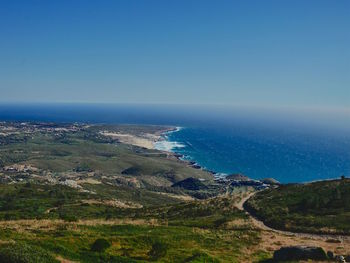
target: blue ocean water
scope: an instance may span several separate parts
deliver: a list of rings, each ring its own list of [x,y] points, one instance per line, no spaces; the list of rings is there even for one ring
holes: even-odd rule
[[[350,176],[350,114],[348,110],[335,112],[323,111],[295,111],[268,109],[234,108],[206,106],[165,105],[97,104],[0,104],[0,120],[70,122],[114,123],[172,125],[184,127],[178,131],[166,135],[174,151],[183,154],[185,158],[195,161],[201,166],[218,173],[228,174],[233,173],[242,173],[252,178],[258,179],[272,177],[284,183],[295,182],[304,182],[323,179],[337,178],[341,175]]]
[[[289,133],[261,129],[252,127],[240,128],[236,127],[223,129],[204,127],[197,127],[195,128],[184,128],[167,136],[168,140],[176,142],[175,147],[173,151],[184,155],[186,159],[194,161],[206,169],[225,174],[236,173],[242,173],[252,178],[259,179],[272,177],[283,183],[298,182],[305,182],[323,179],[337,178],[341,175],[350,175],[350,144],[348,139],[335,137],[328,135],[316,136],[312,134],[297,133],[293,132]]]

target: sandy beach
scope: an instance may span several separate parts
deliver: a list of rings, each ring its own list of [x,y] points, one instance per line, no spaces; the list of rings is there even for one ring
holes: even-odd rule
[[[175,128],[166,128],[163,130],[156,133],[143,133],[140,135],[136,135],[125,133],[113,132],[105,131],[101,132],[102,135],[114,138],[114,139],[118,139],[121,143],[129,144],[149,149],[156,149],[156,142],[160,142],[165,140],[164,135],[165,134],[169,132],[177,130],[179,128],[173,127]]]

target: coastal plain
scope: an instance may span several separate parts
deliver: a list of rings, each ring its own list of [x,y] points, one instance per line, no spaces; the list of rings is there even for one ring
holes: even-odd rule
[[[326,181],[316,185],[297,187],[297,191],[291,186],[280,186],[271,180],[265,183],[249,179],[241,175],[234,175],[225,179],[217,179],[212,173],[179,158],[175,154],[154,149],[154,144],[163,139],[162,133],[172,131],[174,127],[132,125],[107,125],[33,122],[29,123],[11,122],[1,122],[0,130],[0,262],[219,262],[272,262],[274,252],[284,246],[297,245],[314,245],[338,255],[346,255],[350,248],[350,242],[347,236],[350,225],[348,206],[340,205],[348,199],[349,181],[345,179],[334,181],[343,187],[339,190]],[[317,235],[311,231],[307,234],[296,233],[306,229],[292,228],[300,222],[307,222],[307,230],[314,229],[311,217],[314,204],[309,202],[307,206],[301,206],[300,194],[307,193],[327,217],[323,224],[324,229],[332,229],[328,224],[334,224],[340,232]],[[323,184],[333,194],[326,200],[319,197],[319,184]],[[291,202],[279,202],[281,198]],[[270,210],[265,208],[271,203]],[[293,214],[288,213],[293,207]],[[279,213],[279,217],[272,217]]]

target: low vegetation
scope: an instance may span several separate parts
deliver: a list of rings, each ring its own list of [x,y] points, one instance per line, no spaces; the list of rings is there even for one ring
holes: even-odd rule
[[[258,193],[246,203],[246,208],[249,210],[266,224],[274,228],[299,232],[345,234],[350,234],[350,179],[344,179],[339,180],[323,181],[305,184],[295,184],[283,185],[275,189],[266,190]]]
[[[258,229],[253,227],[246,213],[238,209],[243,194],[254,188],[251,184],[221,180],[214,181],[212,174],[201,169],[195,169],[191,165],[163,152],[123,143],[114,137],[103,136],[103,131],[139,137],[158,134],[165,128],[156,126],[60,124],[30,123],[0,123],[0,256],[0,262],[28,263],[37,262],[137,262],[255,262],[272,258],[272,251],[260,246],[265,235]],[[285,185],[258,193],[245,204],[248,209],[267,224],[276,228],[295,231],[314,232],[321,230],[325,232],[350,234],[350,181],[345,179],[304,185]]]
[[[16,243],[10,243],[0,246],[0,262],[5,263],[56,263],[60,262],[54,258],[50,253],[40,247],[36,246],[29,245],[28,243],[18,242]]]
[[[146,261],[171,262],[241,262],[249,256],[242,252],[250,248],[254,248],[260,243],[260,231],[251,228],[244,212],[238,210],[231,207],[229,198],[219,198],[208,201],[197,201],[151,208],[133,209],[124,209],[122,218],[108,220],[102,219],[80,220],[76,222],[71,222],[59,220],[32,220],[6,221],[0,222],[0,242],[11,242],[29,244],[35,244],[55,258],[65,258],[73,261],[88,262],[142,262]],[[31,250],[34,255],[36,250]]]

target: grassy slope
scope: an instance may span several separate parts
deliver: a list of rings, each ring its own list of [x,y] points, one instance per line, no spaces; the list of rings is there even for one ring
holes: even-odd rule
[[[250,247],[257,245],[259,241],[259,233],[255,231],[246,229],[231,230],[217,229],[205,229],[183,226],[156,226],[147,224],[105,225],[86,225],[70,223],[64,223],[46,228],[43,224],[39,229],[21,230],[20,234],[14,229],[8,229],[0,231],[0,238],[3,243],[9,240],[31,244],[35,244],[51,254],[57,256],[67,259],[84,262],[118,262],[123,258],[125,262],[144,262],[150,260],[149,253],[154,243],[161,243],[166,247],[165,254],[157,259],[157,262],[205,262],[222,262],[244,262],[242,260],[245,256],[243,251]],[[98,238],[103,238],[109,241],[113,245],[103,253],[92,252],[90,248],[92,243]]]
[[[341,233],[350,234],[350,179],[337,180],[317,182],[308,184],[298,185],[284,185],[276,189],[268,190],[258,193],[248,201],[246,205],[256,216],[264,221],[268,225],[280,229],[304,232],[310,232],[317,233],[321,232],[330,233]]]
[[[24,184],[0,184],[0,220],[27,219],[60,219],[107,218],[123,217],[128,209],[117,208],[103,201],[106,200],[111,200],[111,197],[124,200],[132,200],[146,205],[169,204],[180,202],[179,200],[155,193],[131,188],[105,186],[97,185],[102,188],[103,194],[93,194],[80,192],[67,186],[55,185],[46,185],[30,183]],[[89,200],[94,201],[89,204]]]
[[[191,175],[192,177],[211,178],[209,174],[205,172],[187,167],[182,164],[166,158],[165,155],[159,152],[121,144],[111,144],[90,139],[95,135],[96,126],[86,131],[82,131],[77,133],[69,133],[59,137],[55,137],[50,134],[36,134],[24,143],[20,142],[3,145],[1,151],[1,158],[6,166],[7,165],[18,162],[25,162],[33,165],[39,168],[56,172],[62,172],[74,169],[80,166],[84,166],[107,175],[119,175],[123,170],[133,166],[140,167],[143,175],[150,175],[157,176],[168,171],[169,179],[173,181],[179,181]]]
[[[8,214],[17,215],[17,219],[24,218],[45,218],[54,219],[61,218],[66,220],[32,221],[28,220],[12,221],[0,221],[0,245],[12,241],[38,246],[50,254],[64,258],[84,262],[142,262],[150,260],[150,251],[154,243],[161,243],[166,250],[156,261],[164,262],[240,262],[247,256],[243,252],[259,243],[259,231],[253,230],[246,221],[247,217],[243,212],[236,209],[229,198],[217,198],[204,201],[197,201],[157,207],[147,207],[140,209],[123,209],[110,207],[102,205],[81,205],[78,201],[91,198],[92,194],[82,193],[68,187],[60,186],[18,184],[16,185],[1,185],[1,192],[0,216]],[[90,250],[91,245],[97,238],[104,238],[113,245],[102,253],[97,253]],[[102,216],[102,220],[89,222],[83,221],[87,218],[97,218]],[[84,219],[79,223],[71,222],[73,214],[75,219]],[[58,207],[49,213],[44,213],[50,207]],[[106,216],[110,216],[114,221],[104,221]],[[231,224],[236,221],[242,222],[239,224]],[[127,224],[120,224],[123,220]]]
[[[99,130],[109,128],[113,130],[135,134],[147,131],[159,131],[160,127],[113,126],[99,127],[94,126],[88,129],[74,133],[55,134],[42,132],[29,135],[19,134],[6,138],[2,138],[0,156],[2,166],[20,163],[29,164],[40,169],[36,174],[40,177],[49,172],[54,177],[58,178],[66,173],[75,173],[78,169],[82,175],[92,170],[101,184],[82,184],[85,189],[93,192],[81,192],[68,186],[41,184],[40,180],[13,184],[0,184],[0,253],[14,253],[9,256],[16,257],[20,246],[24,248],[22,252],[29,257],[36,257],[35,251],[40,247],[43,255],[47,253],[57,257],[84,262],[144,262],[152,259],[161,262],[240,262],[248,256],[242,251],[259,243],[259,232],[250,228],[243,213],[231,206],[229,200],[222,199],[200,202],[181,203],[179,199],[156,192],[160,189],[177,194],[176,189],[166,187],[173,183],[188,177],[213,179],[209,173],[188,167],[178,161],[169,159],[163,154],[159,152],[117,143],[98,135]],[[133,177],[143,183],[140,189],[126,185],[110,185],[114,176]],[[142,209],[114,207],[104,201],[112,199],[134,202],[144,205]],[[90,246],[98,238],[104,238],[112,244],[105,252],[99,253],[91,251]],[[131,167],[137,167],[137,175],[121,175],[122,171]],[[229,223],[238,220],[244,224],[235,225]],[[158,253],[151,253],[152,247],[158,247]],[[148,185],[154,182],[161,182],[160,186]],[[85,220],[98,220],[102,225]],[[3,172],[2,176],[15,174]],[[27,255],[28,251],[34,254]]]
[[[48,172],[57,178],[61,178],[63,173],[73,173],[78,170],[85,177],[89,170],[95,173],[94,178],[103,184],[85,184],[84,188],[96,192],[105,198],[113,199],[119,199],[123,201],[133,201],[145,206],[172,203],[179,201],[166,195],[160,196],[156,191],[175,192],[169,186],[176,182],[188,177],[212,179],[211,175],[207,172],[189,167],[173,159],[167,158],[165,154],[155,150],[149,150],[118,143],[109,138],[99,135],[99,131],[107,129],[135,134],[146,132],[159,132],[162,128],[157,126],[141,127],[129,125],[120,126],[95,126],[76,132],[69,132],[61,134],[37,132],[28,136],[23,140],[23,134],[16,135],[1,146],[0,157],[0,165],[4,166],[18,163],[31,165],[40,169],[38,178]],[[122,179],[132,179],[140,185],[139,189],[126,184],[122,185],[114,180],[116,176]],[[137,167],[138,174],[123,175],[122,171],[131,167]]]

